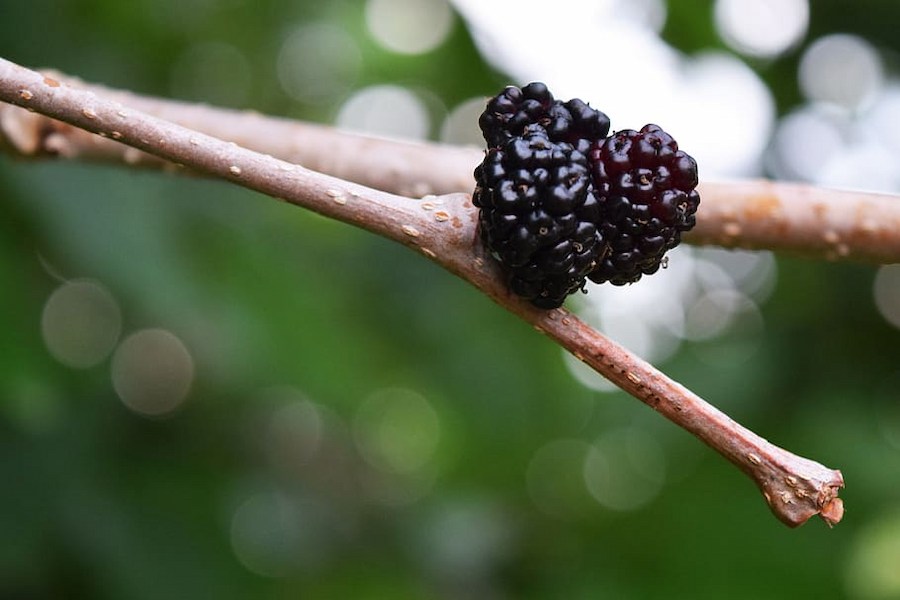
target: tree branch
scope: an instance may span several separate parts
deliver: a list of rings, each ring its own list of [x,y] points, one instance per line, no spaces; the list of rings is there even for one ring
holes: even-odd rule
[[[484,153],[478,148],[374,138],[322,126],[263,115],[150,97],[83,82],[48,70],[46,76],[160,118],[261,153],[369,187],[416,198],[428,195],[470,191],[473,186],[472,172]],[[688,243],[714,245],[729,248],[768,249],[834,260],[854,260],[881,263],[900,262],[900,200],[895,196],[862,192],[830,190],[808,185],[758,180],[737,182],[700,182],[701,201],[696,228],[683,237]],[[57,157],[167,169],[172,165],[153,154],[98,137],[82,129],[8,104],[0,107],[0,146],[22,157]]]
[[[474,182],[472,172],[481,159],[481,152],[478,148],[376,138],[341,131],[330,127],[263,115],[250,111],[239,111],[146,96],[93,84],[46,69],[43,74],[52,79],[168,121],[310,169],[381,190],[412,197],[470,191]],[[104,139],[60,121],[9,105],[0,107],[0,145],[21,156],[39,158],[58,157],[152,168],[164,168],[168,163],[153,155]]]
[[[573,353],[611,381],[708,444],[750,476],[760,488],[774,514],[787,525],[798,526],[817,513],[830,525],[841,520],[843,509],[837,491],[844,485],[841,473],[795,455],[772,444],[743,427],[658,370],[594,330],[565,309],[539,310],[507,291],[495,263],[479,243],[476,229],[477,214],[467,194],[453,193],[417,200],[376,190],[329,176],[212,137],[136,110],[92,92],[63,85],[60,81],[0,59],[0,100],[17,105],[202,173],[218,177],[392,239],[416,250],[467,281]],[[442,161],[425,166],[415,160],[423,176]],[[379,160],[386,152],[378,150]]]

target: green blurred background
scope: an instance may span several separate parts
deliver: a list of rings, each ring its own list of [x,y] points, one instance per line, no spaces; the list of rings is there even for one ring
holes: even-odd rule
[[[900,270],[885,267],[686,249],[674,263],[694,265],[680,285],[680,320],[645,330],[644,348],[662,369],[766,438],[844,472],[847,516],[833,531],[818,521],[791,531],[774,519],[750,481],[717,455],[636,401],[575,369],[556,346],[461,282],[403,247],[224,183],[65,162],[28,162],[0,156],[0,486],[0,598],[301,598],[900,598]],[[0,56],[32,67],[52,67],[90,81],[137,91],[386,133],[469,142],[479,102],[516,78],[475,42],[473,9],[437,1],[167,0],[1,1]],[[900,116],[896,78],[900,5],[890,0],[749,3],[764,17],[788,6],[809,19],[780,45],[753,47],[753,33],[730,33],[748,2],[634,2],[649,35],[690,57],[710,53],[751,69],[775,110],[763,128],[765,155],[712,176],[768,176],[900,191],[895,156]],[[824,67],[838,87],[817,87],[797,76],[816,44],[837,32],[861,62]],[[616,312],[613,292],[596,289],[575,305],[613,330],[643,317]],[[541,23],[550,12],[578,22],[579,12],[562,1],[549,4],[509,3],[508,10],[531,14],[533,44],[541,46]],[[786,147],[806,131],[833,142],[828,157]],[[598,73],[618,57],[600,41],[589,63]],[[640,303],[650,321],[668,300],[664,290]],[[401,118],[351,110],[381,102]],[[875,80],[841,80],[869,68]],[[629,3],[597,2],[614,12]]]

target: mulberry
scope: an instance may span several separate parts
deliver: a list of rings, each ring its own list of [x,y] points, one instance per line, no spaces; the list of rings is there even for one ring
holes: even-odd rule
[[[596,226],[600,213],[598,203],[594,196],[588,156],[593,140],[608,134],[609,122],[607,116],[578,100],[556,101],[543,84],[533,83],[522,89],[510,87],[490,101],[479,122],[489,148],[483,161],[475,170],[476,188],[472,202],[481,209],[479,220],[482,239],[501,263],[512,291],[542,308],[552,308],[561,305],[566,296],[584,285],[587,274],[596,266],[602,240]]]
[[[679,243],[681,233],[693,227],[698,203],[696,163],[661,128],[650,124],[638,132],[626,129],[607,138],[610,124],[608,117],[577,98],[564,102],[555,99],[543,83],[532,83],[522,88],[508,87],[489,101],[478,122],[488,147],[483,161],[475,170],[476,188],[472,199],[478,211],[481,239],[499,261],[511,290],[541,308],[559,307],[568,294],[584,287],[586,279],[622,285],[658,270],[665,253]]]
[[[700,198],[695,188],[698,182],[697,166],[695,160],[679,149],[674,139],[659,127],[651,124],[638,131],[624,130],[596,143],[590,152],[594,190],[602,210],[602,220],[598,225],[607,248],[595,269],[588,276],[593,282],[621,285],[638,281],[642,275],[656,273],[666,252],[680,243],[681,234],[694,226]]]

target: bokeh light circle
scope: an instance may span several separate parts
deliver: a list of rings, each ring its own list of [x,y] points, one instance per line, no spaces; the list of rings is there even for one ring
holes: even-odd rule
[[[428,137],[430,126],[430,118],[425,104],[415,93],[405,88],[392,85],[377,85],[360,90],[350,97],[340,108],[335,121],[338,127],[357,132],[381,136],[408,139],[424,139]]]
[[[265,440],[268,452],[273,463],[289,470],[295,469],[314,460],[322,443],[325,426],[319,408],[295,390],[286,388],[279,390],[269,390],[268,394],[294,399],[280,407],[271,415]]]
[[[267,577],[283,577],[299,570],[308,571],[318,567],[331,556],[335,535],[333,515],[323,503],[307,498],[298,498],[278,490],[256,492],[241,503],[231,516],[230,529],[230,538],[232,549],[238,560],[244,567],[255,574]]]
[[[405,474],[414,472],[426,466],[436,451],[440,435],[440,420],[437,413],[428,401],[419,393],[404,388],[388,388],[374,393],[361,403],[354,418],[353,425],[354,438],[361,455],[371,465],[388,472]]]
[[[470,591],[473,583],[494,575],[513,550],[514,529],[510,517],[504,510],[487,499],[473,497],[444,501],[429,517],[420,532],[421,557],[431,571],[444,580],[464,581]],[[494,597],[493,594],[477,594],[473,597]]]
[[[125,339],[116,350],[112,362],[112,380],[114,388],[123,403],[134,412],[146,416],[160,416],[170,413],[179,407],[186,399],[194,378],[194,364],[191,355],[181,340],[169,331],[160,329],[146,329],[137,332]]]
[[[654,438],[642,430],[634,428],[624,428],[607,432],[595,441],[585,457],[583,472],[585,484],[589,492],[598,503],[612,510],[624,511],[637,509],[652,501],[660,491],[665,480],[666,462],[662,448]]]
[[[714,10],[716,25],[724,41],[733,49],[743,54],[756,57],[771,58],[783,53],[799,42],[806,32],[809,22],[809,0],[717,0]]]
[[[41,333],[48,350],[62,364],[75,368],[89,368],[102,362],[110,353],[118,340],[121,329],[121,313],[118,304],[108,290],[99,283],[88,280],[74,280],[62,284],[50,296],[44,306],[41,319]]]
[[[821,168],[834,158],[840,158],[844,144],[844,137],[840,121],[837,116],[824,110],[820,106],[802,108],[783,117],[777,127],[772,143],[773,152],[770,157],[772,170],[782,179],[815,182],[821,175]]]
[[[327,23],[318,23],[299,26],[287,36],[279,52],[277,60],[277,70],[279,81],[285,92],[295,100],[310,104],[320,104],[331,103],[349,90],[357,79],[361,67],[362,57],[356,41],[343,27]]]
[[[278,493],[259,493],[246,500],[233,514],[230,531],[232,548],[240,563],[251,572],[268,577],[276,577],[286,575],[290,568],[290,555],[299,533],[299,524],[296,512],[287,498]]]
[[[830,103],[849,110],[858,110],[875,98],[883,84],[884,76],[881,58],[875,48],[867,41],[860,37],[847,34],[833,34],[818,39],[805,51],[801,59],[799,70],[800,87],[809,100]]]
[[[366,23],[375,40],[387,49],[404,54],[420,54],[428,52],[438,47],[445,41],[451,30],[455,18],[447,0],[368,0],[365,7]]]

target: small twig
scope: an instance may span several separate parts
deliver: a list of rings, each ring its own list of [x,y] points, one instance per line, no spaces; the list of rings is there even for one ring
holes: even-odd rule
[[[831,525],[840,521],[843,512],[837,493],[843,482],[840,472],[787,452],[763,440],[648,364],[594,330],[566,310],[543,311],[510,294],[503,284],[495,263],[476,240],[476,213],[467,194],[449,194],[416,200],[376,190],[318,173],[241,147],[143,113],[0,59],[0,100],[21,106],[206,174],[219,177],[368,230],[412,247],[467,281],[547,335],[616,384],[711,446],[754,479],[778,519],[793,527],[818,514]]]
[[[344,132],[328,127],[245,112],[150,97],[82,82],[47,70],[48,77],[185,127],[317,171],[384,191],[417,198],[427,195],[470,191],[473,185],[472,171],[483,155],[479,148],[375,138]],[[758,180],[726,183],[705,181],[700,186],[702,200],[696,228],[684,237],[688,243],[717,245],[729,248],[771,249],[833,260],[858,260],[880,263],[900,262],[900,198],[883,194],[830,190],[808,185]],[[153,155],[96,136],[65,123],[11,106],[0,106],[0,144],[21,157],[60,157],[167,169],[171,164]]]

